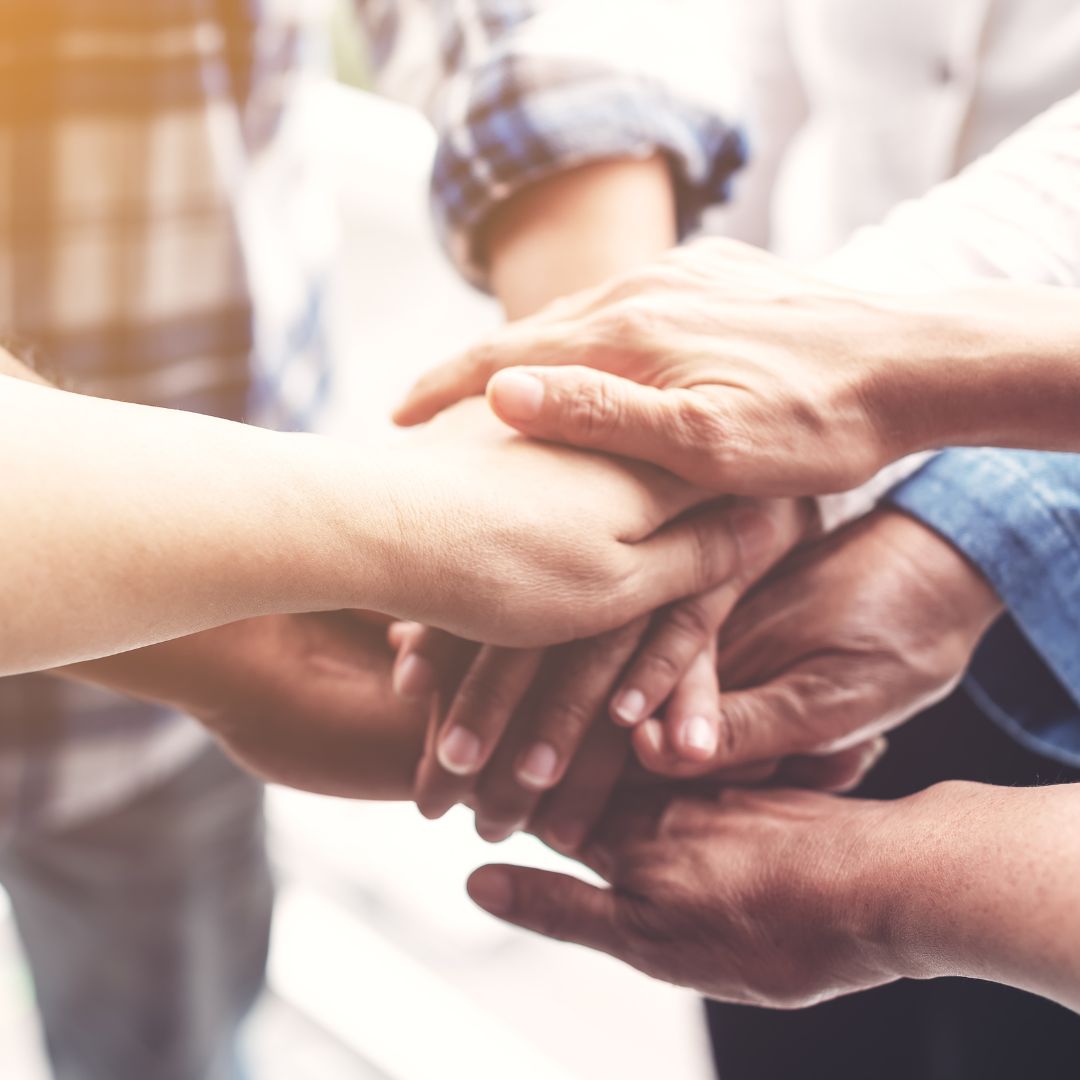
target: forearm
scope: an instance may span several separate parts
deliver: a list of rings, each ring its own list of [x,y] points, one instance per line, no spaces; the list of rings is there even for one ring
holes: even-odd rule
[[[884,913],[885,940],[894,957],[896,974],[920,979],[954,975],[988,980],[1028,990],[1080,1011],[1080,843],[1076,827],[1080,808],[1080,785],[1017,789],[962,783],[943,784],[896,804],[887,850],[878,848],[863,855],[873,881],[868,891],[879,898]]]
[[[1060,287],[994,284],[941,294],[937,299],[906,297],[897,302],[910,307],[912,334],[895,361],[868,375],[867,397],[882,426],[898,436],[897,451],[910,452],[947,446],[987,446],[1080,451],[1080,290]]]
[[[595,163],[560,172],[521,191],[494,209],[478,242],[489,267],[491,286],[510,320],[528,315],[557,298],[599,283],[654,258],[677,242],[675,190],[667,160],[659,155],[644,161],[628,160]]]
[[[359,457],[338,458],[320,439],[275,434],[206,417],[81,397],[2,377],[0,397],[5,418],[0,443],[8,467],[0,494],[0,519],[9,523],[0,565],[0,670],[3,674],[48,667],[136,647],[258,614],[364,604],[366,586],[379,578],[363,556],[377,557],[378,504],[374,482],[366,488]],[[357,498],[350,517],[339,503],[341,485]]]

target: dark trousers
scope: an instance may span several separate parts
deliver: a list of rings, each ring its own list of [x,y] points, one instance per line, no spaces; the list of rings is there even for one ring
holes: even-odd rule
[[[1057,1080],[1080,1078],[1080,1015],[1026,993],[973,980],[944,979],[927,982],[903,981],[797,1012],[789,1012],[707,1003],[707,1014],[717,1070],[721,1080]],[[858,793],[871,798],[897,798],[950,778],[1016,786],[1079,781],[1080,773],[1024,750],[982,716],[961,692],[893,734],[889,753]]]

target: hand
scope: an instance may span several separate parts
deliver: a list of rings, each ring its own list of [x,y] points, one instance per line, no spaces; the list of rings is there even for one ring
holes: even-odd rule
[[[816,513],[810,500],[740,500],[718,515],[724,526],[715,535],[713,560],[727,568],[725,581],[704,595],[684,600],[657,612],[650,624],[640,620],[629,647],[612,650],[582,642],[575,648],[589,658],[587,665],[598,706],[614,693],[610,708],[616,721],[630,727],[651,715],[667,700],[699,654],[713,651],[716,633],[740,598],[783,557],[816,529]],[[461,686],[453,711],[465,725],[448,724],[443,736],[470,748],[470,772],[482,768],[541,665],[539,653],[488,649]],[[449,678],[456,689],[469,651],[449,635],[417,628],[400,636],[394,683],[400,694],[417,700],[427,697]],[[698,679],[678,696],[682,722],[674,726],[678,744],[691,758],[713,754],[718,720],[715,705],[694,690],[704,681],[715,684],[715,671],[705,680]],[[572,750],[577,740],[568,738],[567,726],[581,728],[571,716],[581,710],[564,701],[557,710],[564,719],[553,728],[551,739],[537,738],[548,748]],[[756,527],[763,523],[767,544],[747,551],[741,541],[748,520]],[[553,784],[569,755],[557,752],[551,760]],[[573,647],[554,663],[560,671],[572,662]],[[623,630],[618,640],[629,638]]]
[[[639,792],[611,810],[579,857],[611,887],[602,890],[565,875],[512,867],[482,867],[469,881],[470,894],[479,905],[500,918],[554,938],[604,951],[648,974],[725,1001],[777,1008],[799,1008],[905,977],[925,979],[949,975],[1003,982],[1080,1010],[1080,952],[1075,885],[1080,867],[1080,850],[1072,840],[1080,785],[1015,789],[952,781],[895,802],[871,802],[795,790],[727,791],[719,799],[689,798],[657,791],[648,800]]]
[[[866,293],[841,287],[757,249],[729,240],[709,240],[672,252],[652,265],[555,304],[505,330],[420,380],[396,415],[399,424],[419,423],[458,399],[487,391],[493,409],[505,422],[532,436],[654,462],[698,486],[729,494],[806,495],[846,490],[861,484],[886,464],[945,435],[948,424],[917,393],[929,367],[940,371],[970,334],[971,312],[950,297],[922,298]]]
[[[716,537],[731,528],[747,561],[774,544],[772,523],[762,514],[745,514],[731,525],[725,505],[652,467],[526,440],[493,418],[481,402],[467,402],[395,444],[381,466],[388,495],[394,505],[393,550],[383,584],[389,594],[370,606],[400,617],[433,625],[472,640],[522,647],[553,644],[605,632],[681,597],[703,592],[727,579],[730,570]]]
[[[326,615],[274,616],[249,620],[138,651],[66,669],[62,674],[137,696],[174,705],[197,717],[241,765],[268,781],[335,796],[375,799],[410,799],[425,726],[426,710],[400,701],[392,692],[384,623],[368,622],[349,612]]]
[[[486,911],[524,928],[603,951],[653,976],[725,1001],[785,1008],[806,1006],[847,992],[888,983],[901,975],[900,960],[890,955],[885,920],[885,882],[867,884],[875,854],[880,858],[894,832],[889,818],[901,804],[871,803],[799,790],[731,791],[715,799],[680,797],[665,793],[623,801],[609,813],[579,857],[611,887],[603,890],[562,874],[512,867],[484,867],[470,878],[469,894]]]
[[[980,573],[949,543],[911,517],[892,510],[879,510],[868,518],[796,554],[739,607],[727,623],[719,644],[718,665],[724,689],[718,751],[710,761],[690,764],[670,750],[659,722],[650,721],[635,732],[635,745],[643,766],[672,777],[686,777],[706,770],[787,756],[832,753],[862,742],[892,728],[948,694],[961,677],[979,640],[1003,608],[1000,601]]]

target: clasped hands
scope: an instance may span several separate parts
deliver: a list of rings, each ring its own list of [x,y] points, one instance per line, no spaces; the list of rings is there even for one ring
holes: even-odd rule
[[[742,245],[722,243],[691,250],[602,288],[555,304],[423,379],[397,415],[402,423],[420,422],[460,398],[485,391],[496,414],[528,435],[651,462],[705,489],[743,496],[714,513],[714,543],[728,576],[712,590],[602,635],[544,651],[482,647],[407,623],[392,630],[399,693],[432,702],[427,741],[417,777],[417,803],[433,817],[461,800],[475,808],[480,835],[496,841],[523,827],[588,864],[612,886],[600,891],[569,878],[487,867],[471,881],[473,897],[491,912],[533,929],[611,952],[652,974],[734,1000],[793,1006],[882,982],[906,973],[871,947],[868,927],[838,926],[822,912],[840,902],[843,875],[820,872],[862,833],[879,835],[880,806],[820,794],[852,787],[882,752],[882,734],[951,691],[1001,605],[981,575],[949,544],[905,514],[884,509],[833,536],[820,538],[810,494],[846,490],[921,443],[926,434],[887,423],[883,398],[872,393],[896,336],[912,329],[904,304],[836,288]],[[770,944],[807,925],[820,927],[787,956]],[[767,790],[733,795],[731,785],[765,785]]]

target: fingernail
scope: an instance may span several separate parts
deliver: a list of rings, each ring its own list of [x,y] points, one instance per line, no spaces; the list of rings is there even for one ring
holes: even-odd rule
[[[553,784],[556,778],[559,764],[559,757],[554,747],[547,743],[541,742],[535,744],[525,753],[517,770],[517,778],[520,783],[531,788],[545,789]]]
[[[433,666],[428,660],[414,653],[410,653],[395,667],[393,684],[396,695],[406,700],[417,700],[425,697],[435,690],[435,671]]]
[[[693,752],[696,757],[707,758],[713,756],[717,747],[717,736],[715,725],[707,718],[703,716],[694,716],[684,722],[682,736],[682,741],[685,748]]]
[[[637,724],[644,718],[646,710],[646,697],[640,690],[631,689],[622,693],[616,700],[613,706],[613,711],[618,719],[629,725]]]
[[[776,528],[771,517],[762,511],[745,508],[732,514],[731,525],[735,537],[735,541],[739,546],[739,554],[743,570],[754,570],[770,560],[776,545]]]
[[[501,917],[509,913],[513,903],[513,890],[509,875],[502,870],[486,869],[474,875],[469,885],[469,893],[475,903],[490,914]]]
[[[520,371],[508,370],[495,374],[489,383],[489,392],[498,413],[507,419],[522,421],[535,420],[539,415],[544,401],[544,385],[538,378]]]
[[[482,744],[476,735],[462,727],[452,727],[440,740],[438,748],[438,761],[448,771],[458,775],[470,775],[478,769],[481,760]]]

